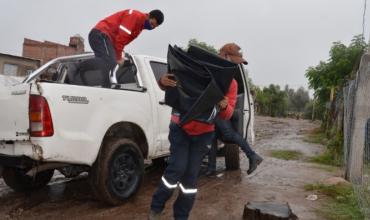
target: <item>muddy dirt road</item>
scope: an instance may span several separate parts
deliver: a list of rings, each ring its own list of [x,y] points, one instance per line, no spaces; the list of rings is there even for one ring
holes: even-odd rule
[[[195,220],[216,219],[214,220],[242,219],[243,206],[249,201],[270,201],[289,202],[294,212],[302,219],[321,219],[313,211],[320,206],[321,200],[311,201],[304,199],[309,193],[302,188],[306,184],[321,181],[333,175],[313,164],[307,163],[303,159],[296,161],[288,161],[276,159],[269,156],[269,151],[274,149],[293,150],[300,150],[306,157],[322,152],[322,146],[303,142],[304,133],[318,126],[307,121],[290,119],[277,119],[265,117],[257,117],[255,123],[256,137],[255,150],[264,156],[264,161],[255,173],[249,176],[245,173],[248,168],[248,161],[245,156],[241,154],[241,170],[229,172],[223,171],[223,158],[218,158],[218,165],[219,173],[218,177],[209,178],[202,175],[200,179],[198,196],[190,219]],[[146,219],[152,194],[160,179],[162,171],[159,167],[148,171],[145,177],[145,182],[137,196],[127,203],[119,207],[108,207],[94,200],[91,195],[91,191],[84,175],[76,179],[66,179],[59,175],[55,175],[51,183],[44,190],[25,194],[12,192],[0,178],[0,219],[105,219],[135,219],[139,220]],[[172,219],[172,200],[167,204],[163,219]]]

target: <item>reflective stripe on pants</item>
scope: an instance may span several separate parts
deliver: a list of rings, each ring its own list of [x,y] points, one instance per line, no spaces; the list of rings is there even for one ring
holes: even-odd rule
[[[156,212],[162,212],[166,202],[171,196],[174,190],[178,185],[180,190],[176,201],[173,206],[175,219],[187,219],[192,208],[197,191],[196,187],[198,178],[198,175],[203,158],[209,151],[207,145],[211,144],[213,137],[213,132],[195,136],[191,136],[187,134],[175,123],[171,123],[170,126],[169,140],[171,144],[170,151],[170,157],[168,161],[168,166],[164,172],[162,180],[153,197],[151,205],[151,209]]]

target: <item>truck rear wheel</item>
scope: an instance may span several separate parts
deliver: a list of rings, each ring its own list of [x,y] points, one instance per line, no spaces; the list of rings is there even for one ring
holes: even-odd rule
[[[36,176],[27,176],[26,174],[28,170],[29,169],[23,169],[11,167],[5,167],[3,171],[3,178],[6,184],[11,188],[16,191],[21,192],[40,189],[47,185],[51,179],[54,173],[54,169],[50,170],[42,171],[36,174]]]
[[[139,188],[142,182],[144,174],[144,160],[141,152],[138,146],[132,140],[121,138],[123,139],[112,139],[105,142],[99,155],[90,172],[90,181],[94,194],[102,201],[112,205],[117,205],[122,203],[135,194]]]
[[[240,168],[239,150],[239,146],[235,144],[225,144],[225,148],[224,152],[225,154],[225,161],[226,169],[229,170],[235,170]]]

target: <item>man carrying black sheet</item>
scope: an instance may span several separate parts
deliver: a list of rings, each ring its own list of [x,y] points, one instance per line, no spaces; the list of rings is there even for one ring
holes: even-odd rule
[[[251,174],[256,170],[258,165],[263,161],[263,158],[254,151],[252,149],[246,140],[234,129],[230,120],[225,120],[219,119],[215,121],[216,129],[216,137],[213,142],[212,147],[208,155],[208,169],[206,175],[209,176],[214,176],[216,173],[216,167],[217,145],[217,137],[223,137],[223,141],[224,140],[237,144],[240,148],[246,155],[249,160],[249,166],[246,174]],[[249,63],[245,60],[240,52],[241,48],[237,44],[233,43],[228,43],[223,46],[220,50],[219,56],[223,57],[231,62],[238,64],[247,64]]]
[[[180,190],[177,198],[173,206],[174,216],[175,220],[184,220],[188,219],[191,210],[196,196],[197,191],[196,187],[200,168],[202,160],[209,150],[214,136],[214,122],[207,123],[199,120],[191,120],[182,124],[181,120],[183,115],[173,108],[173,113],[171,118],[169,134],[170,148],[170,156],[168,161],[168,165],[161,179],[161,183],[152,197],[151,210],[149,217],[150,220],[159,220],[166,203],[173,193],[174,189],[179,188]],[[218,117],[228,119],[232,116],[236,100],[237,90],[237,84],[235,80],[232,80],[228,90],[224,98],[218,102],[217,106],[220,110]],[[177,86],[179,84],[173,78],[173,74],[165,74],[159,79],[159,84],[162,89],[166,90]]]

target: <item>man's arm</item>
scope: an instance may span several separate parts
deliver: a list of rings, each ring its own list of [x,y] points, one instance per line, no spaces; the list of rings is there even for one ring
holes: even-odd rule
[[[174,75],[170,73],[166,73],[162,75],[158,82],[159,87],[163,90],[167,89],[165,88],[168,87],[175,87],[177,83],[175,79],[174,80]]]
[[[238,90],[237,82],[234,80],[232,80],[228,91],[225,97],[222,101],[219,102],[219,105],[221,109],[220,115],[219,116],[221,119],[228,120],[232,117],[234,110],[236,102],[237,96],[237,88]]]

